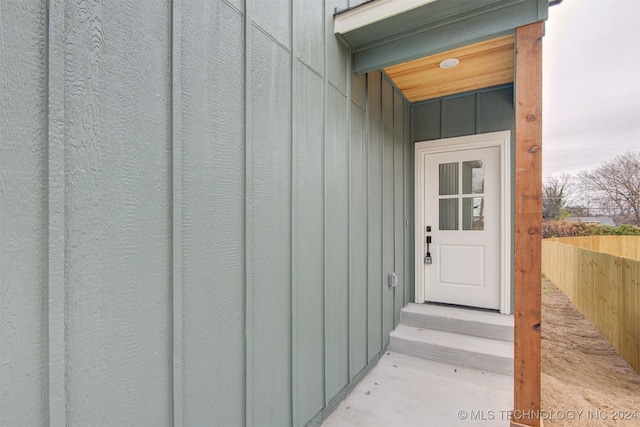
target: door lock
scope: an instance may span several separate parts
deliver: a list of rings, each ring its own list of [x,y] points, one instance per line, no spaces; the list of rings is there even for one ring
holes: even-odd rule
[[[429,247],[431,243],[431,236],[426,236],[426,254],[424,259],[424,263],[427,264],[432,264],[432,258],[430,253],[430,249]],[[431,228],[429,227],[428,227],[429,229]]]

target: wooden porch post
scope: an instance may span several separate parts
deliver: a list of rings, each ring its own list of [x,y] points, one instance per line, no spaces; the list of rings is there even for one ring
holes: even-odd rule
[[[512,426],[539,426],[540,403],[541,329],[541,285],[542,177],[542,41],[544,27],[542,22],[537,22],[516,29],[515,114],[515,261],[514,269],[515,283],[515,303],[514,408]]]

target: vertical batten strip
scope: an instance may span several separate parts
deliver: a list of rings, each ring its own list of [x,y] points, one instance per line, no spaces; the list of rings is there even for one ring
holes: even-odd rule
[[[480,107],[481,109],[480,100],[480,92],[477,92],[474,94],[475,98],[475,112],[474,116],[475,124],[474,131],[477,135],[481,133],[480,120]]]
[[[385,250],[384,245],[385,241],[384,236],[385,223],[384,210],[384,157],[385,151],[384,98],[384,77],[382,71],[378,73],[379,98],[380,136],[380,155],[378,160],[379,164],[379,177],[380,199],[379,203],[380,221],[380,243],[381,241],[377,284],[379,295],[380,293],[380,304],[379,308],[380,312],[380,347],[377,351],[382,351],[385,347],[385,335],[384,331],[385,309],[384,305],[385,301],[384,294],[384,254]]]
[[[438,101],[440,108],[440,121],[439,138],[437,139],[443,139],[445,136],[444,130],[445,126],[446,104],[445,106],[446,100],[446,98],[442,98],[442,99]]]
[[[393,94],[393,102],[394,119],[393,124],[394,158],[394,270],[398,276],[398,284],[394,289],[394,319],[393,330],[399,323],[400,311],[404,306],[404,282],[407,280],[404,272],[404,177],[405,173],[404,168],[404,99],[400,91],[394,85]]]
[[[403,223],[405,240],[404,241],[404,261],[405,287],[403,305],[406,306],[410,300],[410,288],[414,285],[411,279],[410,264],[409,260],[411,257],[409,247],[412,241],[409,224],[410,222],[410,211],[409,196],[414,197],[410,190],[410,182],[413,177],[410,174],[410,169],[408,163],[410,161],[409,144],[411,141],[409,132],[407,132],[410,123],[409,116],[411,112],[405,99],[403,102],[403,143],[404,165],[404,180],[403,184],[404,196],[404,204]]]
[[[514,410],[524,413],[535,413],[540,410],[541,318],[541,247],[542,135],[542,49],[543,22],[538,22],[516,29],[516,72],[515,83],[516,87],[515,210],[515,263],[514,267],[515,283],[515,303]],[[540,426],[540,420],[534,419],[513,420],[522,424]]]
[[[366,103],[367,115],[367,142],[368,218],[368,254],[367,263],[368,273],[367,294],[368,302],[367,306],[368,318],[368,363],[373,360],[382,348],[382,321],[383,306],[381,281],[382,263],[382,148],[382,107],[381,72],[368,73]]]
[[[411,281],[410,264],[407,260],[410,258],[409,241],[413,241],[410,234],[408,225],[410,208],[408,200],[408,196],[415,197],[410,193],[409,183],[412,178],[409,174],[410,170],[408,166],[409,156],[408,150],[410,139],[407,131],[408,127],[408,115],[410,111],[407,107],[407,101],[403,99],[403,136],[402,140],[403,148],[403,165],[404,169],[403,178],[403,210],[404,256],[404,291],[403,306],[408,305],[410,298],[410,287],[414,283]]]
[[[404,136],[403,143],[406,144],[405,151],[405,223],[406,234],[405,239],[405,293],[404,306],[410,302],[414,302],[415,298],[411,299],[411,292],[415,287],[415,280],[411,266],[414,261],[414,257],[412,251],[414,247],[413,244],[415,237],[413,229],[414,220],[412,215],[413,211],[412,201],[415,197],[413,185],[414,175],[412,168],[413,162],[412,156],[413,152],[413,141],[411,125],[411,108],[406,100],[404,103],[404,127],[403,132]]]
[[[65,145],[66,141],[65,126],[64,61],[65,57],[64,10],[65,2],[48,2],[48,47],[47,51],[48,77],[47,83],[48,99],[47,125],[48,129],[47,166],[47,182],[48,262],[47,266],[48,284],[47,292],[48,328],[47,334],[48,342],[48,417],[50,426],[65,426],[69,423],[67,419],[66,344],[66,272],[65,265],[66,261],[65,224],[66,208]]]
[[[172,0],[171,7],[171,62],[172,84],[171,101],[172,121],[171,138],[171,164],[172,174],[171,178],[172,204],[171,217],[172,271],[172,365],[173,425],[179,427],[183,425],[184,416],[183,409],[183,296],[182,251],[182,109],[182,83],[181,76],[182,54],[182,17],[181,0]]]
[[[243,111],[244,115],[244,134],[245,156],[244,162],[245,178],[244,186],[245,196],[244,200],[245,222],[245,275],[244,279],[245,287],[245,323],[244,327],[245,337],[245,414],[244,426],[252,426],[252,365],[253,361],[252,354],[252,323],[251,319],[252,309],[252,304],[250,288],[251,278],[251,239],[250,227],[251,221],[251,213],[249,201],[250,194],[249,187],[252,177],[250,163],[252,153],[250,141],[251,136],[251,118],[248,113],[251,79],[251,73],[247,72],[251,52],[250,21],[253,11],[252,0],[244,0],[244,57],[243,61],[244,95]]]
[[[393,234],[392,239],[393,249],[392,253],[393,261],[393,273],[395,273],[397,268],[396,263],[396,244],[395,246],[396,238],[396,199],[396,187],[395,183],[396,175],[395,152],[395,119],[396,121],[395,112],[395,89],[392,82],[388,81],[392,88],[391,93],[391,134],[392,154],[391,158],[392,166],[392,180],[393,185],[391,195],[393,211],[392,218],[392,228]],[[392,325],[391,330],[395,329],[396,321],[396,289],[394,288],[391,295],[392,301],[392,311],[391,315],[392,319]],[[387,280],[386,287],[388,284],[388,277]],[[385,278],[383,274],[383,281]],[[385,286],[383,283],[383,289]]]
[[[407,202],[407,198],[409,194],[408,189],[408,176],[409,170],[407,167],[407,162],[408,160],[406,146],[408,138],[407,129],[407,101],[403,97],[402,102],[403,117],[402,122],[402,144],[403,166],[403,210],[402,217],[403,243],[403,271],[404,283],[402,307],[406,306],[408,303],[408,286],[410,275],[407,268],[407,260],[409,256],[409,252],[407,249],[407,241],[409,240],[407,234],[408,225],[407,221],[408,215]]]
[[[327,248],[326,239],[326,216],[327,212],[326,207],[326,157],[325,153],[327,129],[327,103],[328,79],[327,74],[328,70],[327,61],[327,46],[326,21],[327,17],[326,0],[323,0],[323,23],[322,27],[323,53],[323,77],[322,100],[323,104],[322,109],[323,122],[322,131],[322,210],[322,232],[323,258],[322,262],[323,266],[323,275],[322,279],[323,295],[322,309],[323,315],[322,327],[323,343],[323,370],[324,374],[323,389],[323,402],[326,407],[329,402],[327,394],[327,380],[328,375],[327,370],[327,315],[326,311],[327,301],[327,290],[326,281],[327,271],[326,252]]]
[[[346,127],[347,133],[347,172],[346,176],[347,198],[347,289],[347,349],[346,357],[347,361],[347,383],[350,384],[352,380],[351,363],[351,350],[352,346],[351,337],[351,326],[352,308],[350,299],[352,290],[351,271],[351,211],[352,207],[351,192],[351,172],[352,168],[351,161],[352,136],[351,127],[351,112],[352,108],[351,95],[352,75],[351,71],[352,67],[352,56],[351,48],[347,48],[347,55],[346,77],[347,107],[346,113],[347,121]]]
[[[366,322],[366,332],[365,347],[366,361],[365,366],[369,365],[371,358],[369,352],[370,339],[369,320],[370,315],[369,298],[370,298],[369,291],[370,249],[370,232],[369,232],[371,208],[370,181],[369,171],[370,165],[370,125],[369,86],[369,76],[367,73],[364,80],[365,92],[364,108],[365,113],[363,149],[365,185],[365,189],[367,197],[366,202],[366,252],[365,294],[366,300],[365,304]]]
[[[248,125],[247,112],[247,94],[246,92],[248,76],[247,69],[247,57],[248,53],[247,38],[247,4],[248,0],[245,0],[242,17],[243,19],[242,30],[244,51],[242,57],[242,65],[241,67],[242,79],[240,86],[244,92],[241,96],[242,98],[242,120],[243,122],[241,139],[245,153],[244,152],[243,164],[244,182],[240,184],[244,191],[242,202],[243,204],[241,210],[243,214],[244,227],[243,230],[244,245],[243,249],[244,253],[244,268],[242,281],[244,285],[243,291],[244,307],[242,331],[244,331],[243,354],[244,354],[243,377],[242,379],[244,390],[242,403],[245,409],[243,414],[244,418],[241,424],[247,426],[249,422],[247,416],[250,410],[249,391],[248,393],[250,383],[249,376],[249,367],[250,359],[248,355],[248,343],[250,339],[249,329],[248,310],[249,301],[248,292],[248,252],[247,248],[248,236],[248,213],[247,190],[249,174],[247,166],[249,147],[247,143]]]
[[[401,191],[398,192],[398,197],[402,196],[402,201],[399,212],[401,214],[396,219],[396,230],[396,232],[400,235],[396,238],[400,239],[401,244],[400,245],[402,257],[402,265],[396,265],[396,269],[401,271],[402,282],[400,283],[400,287],[396,289],[396,292],[402,291],[400,301],[396,300],[396,320],[394,323],[394,330],[400,322],[400,311],[404,306],[404,284],[406,281],[406,276],[404,270],[404,238],[404,223],[405,225],[404,216],[404,177],[406,173],[404,169],[405,162],[404,153],[404,99],[400,91],[396,88],[394,88],[401,103],[400,107],[402,111],[400,129],[399,133],[400,139],[400,151],[398,159],[400,162],[400,169],[402,180],[402,184]],[[395,135],[395,129],[396,121],[394,121],[394,137]],[[394,104],[394,112],[396,110]],[[396,245],[396,250],[399,248]],[[396,98],[394,96],[394,103]]]
[[[290,99],[289,103],[290,137],[290,216],[289,220],[290,228],[289,244],[290,248],[290,310],[290,358],[291,362],[290,371],[290,392],[291,403],[290,424],[293,426],[298,418],[297,413],[296,385],[297,375],[297,362],[295,349],[297,344],[296,335],[297,330],[296,325],[296,291],[294,282],[296,275],[294,257],[294,237],[295,211],[294,207],[296,194],[295,190],[296,162],[296,155],[294,137],[294,88],[295,84],[294,67],[294,63],[297,51],[294,41],[294,25],[295,13],[293,0],[290,0],[289,8],[290,12],[289,26],[290,44]]]

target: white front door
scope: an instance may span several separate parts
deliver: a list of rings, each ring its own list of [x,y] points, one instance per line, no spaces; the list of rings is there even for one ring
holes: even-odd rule
[[[423,197],[418,196],[416,202],[423,205],[417,211],[423,217],[417,220],[416,238],[422,243],[421,257],[415,260],[421,263],[422,272],[416,279],[422,281],[423,292],[416,292],[426,301],[508,311],[504,297],[505,276],[503,266],[505,253],[501,244],[506,229],[502,186],[503,164],[503,146],[498,145],[488,146],[477,144],[471,149],[462,144],[452,144],[451,150],[447,151],[446,147],[432,152],[426,151],[421,154],[420,167],[416,169],[416,179],[422,183],[416,187]]]

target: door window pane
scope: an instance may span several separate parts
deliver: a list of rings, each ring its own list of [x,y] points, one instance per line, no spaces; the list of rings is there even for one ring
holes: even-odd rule
[[[439,230],[458,230],[458,198],[451,199],[439,199]]]
[[[463,194],[479,194],[484,193],[484,175],[483,160],[476,160],[474,161],[467,161],[462,163],[463,175]]]
[[[463,214],[462,212],[463,220],[463,230],[484,230],[484,197],[477,197],[469,198],[465,197],[463,200]]]
[[[453,163],[439,164],[439,195],[453,195],[458,194],[458,163]]]

